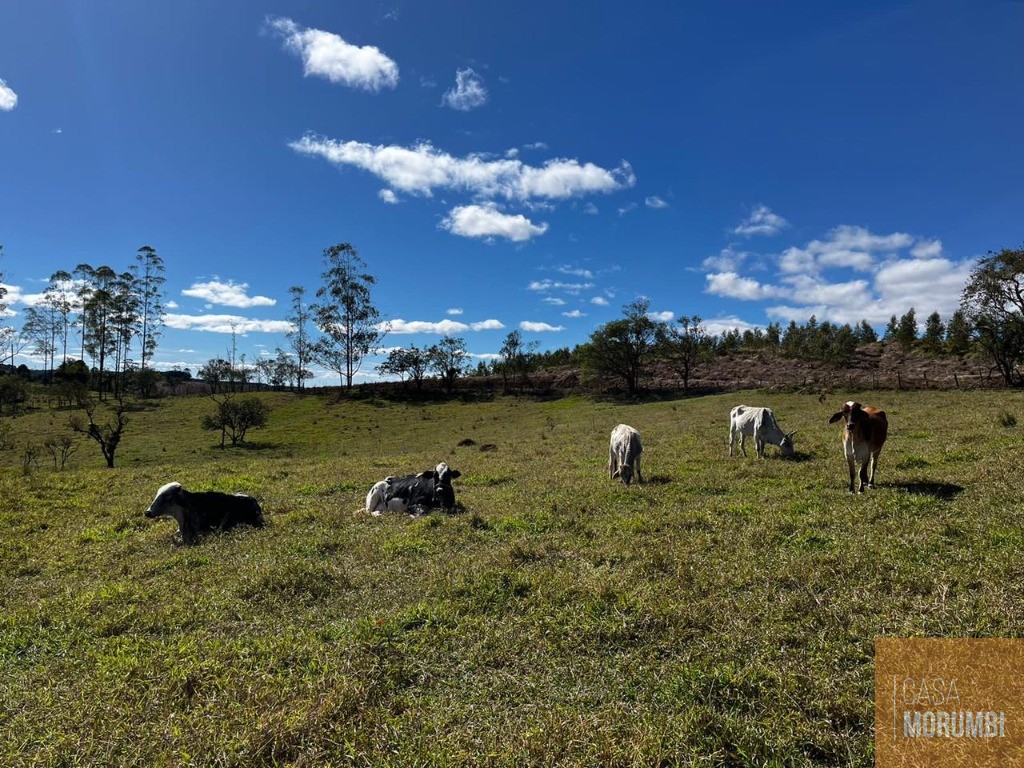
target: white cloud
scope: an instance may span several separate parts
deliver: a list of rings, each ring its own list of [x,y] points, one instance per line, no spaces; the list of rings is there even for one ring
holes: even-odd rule
[[[460,308],[449,308],[445,313],[450,316],[455,316],[462,315],[464,311]]]
[[[754,235],[773,235],[790,225],[787,220],[771,211],[767,206],[759,205],[752,212],[749,217],[734,229],[734,233],[748,237]]]
[[[588,202],[583,208],[584,213],[591,215],[596,215],[600,212],[598,208],[593,202]]]
[[[609,301],[605,298],[601,296],[596,296],[590,299],[590,303],[600,306],[609,306]]]
[[[545,142],[541,141],[538,141],[524,145],[523,145],[522,149],[527,150],[547,150],[549,147]]]
[[[720,335],[733,329],[743,332],[747,330],[753,330],[762,326],[744,321],[734,315],[703,320],[702,324],[709,334]]]
[[[174,300],[170,300],[165,303],[165,309],[175,309],[179,308],[179,304]]]
[[[488,98],[488,93],[481,77],[471,68],[456,70],[456,84],[442,96],[442,104],[456,110],[463,111],[469,111],[479,107],[486,103]]]
[[[750,255],[749,252],[737,251],[730,245],[722,249],[718,255],[705,258],[702,263],[702,268],[719,272],[734,272],[743,265]]]
[[[0,111],[11,111],[17,106],[18,100],[18,96],[6,83],[1,77],[0,79]]]
[[[469,324],[446,319],[438,322],[422,321],[408,321],[400,319],[379,323],[378,328],[394,334],[406,334],[419,333],[449,335],[470,331],[499,330],[505,327],[501,322],[495,319],[490,319]]]
[[[541,300],[544,302],[554,306],[564,306],[566,302],[560,298],[550,296],[546,296]]]
[[[383,188],[378,193],[379,198],[385,203],[393,205],[399,203],[400,201],[396,194],[391,189]]]
[[[502,358],[502,355],[499,353],[468,353],[469,357],[477,359],[486,360],[497,360]]]
[[[358,46],[350,44],[336,34],[316,29],[304,28],[287,18],[267,18],[268,27],[283,38],[286,48],[299,56],[303,60],[305,76],[316,75],[327,79],[331,82],[375,92],[383,88],[395,88],[399,79],[399,70],[396,63],[374,46]]]
[[[645,200],[645,205],[649,208],[658,210],[670,207],[667,202],[658,196],[648,196]]]
[[[911,255],[917,258],[932,258],[940,256],[942,252],[942,244],[940,239],[933,240],[922,240],[917,242],[910,250]]]
[[[659,312],[649,312],[647,315],[648,318],[656,322],[669,323],[676,317],[673,311],[661,311]]]
[[[896,252],[914,244],[914,238],[909,234],[898,232],[887,235],[875,235],[865,228],[857,226],[843,225],[830,231],[824,240],[813,240],[802,248],[789,248],[783,254],[779,264],[781,271],[793,274],[807,274],[819,271],[821,267],[847,267],[862,271],[869,271],[874,264],[876,255]]]
[[[273,306],[277,303],[275,299],[263,296],[248,296],[246,292],[249,287],[247,283],[236,283],[231,280],[225,282],[215,279],[211,281],[193,283],[190,288],[182,290],[183,295],[204,300],[212,304],[243,308],[259,306]]]
[[[639,206],[634,202],[630,202],[618,208],[618,212],[620,216],[622,216],[634,210]]]
[[[195,315],[173,314],[165,314],[165,323],[168,327],[179,330],[189,330],[219,333],[231,333],[233,330],[243,334],[253,332],[282,333],[290,331],[292,327],[290,322],[278,320],[263,320],[247,318],[235,315]]]
[[[589,280],[593,278],[593,274],[591,270],[586,269],[569,265],[562,265],[555,268],[555,271],[564,274],[583,278]]]
[[[735,272],[728,272],[706,274],[707,292],[719,296],[744,300],[759,300],[779,295],[779,289],[774,286],[762,284],[754,279],[742,277]]]
[[[587,315],[578,309],[566,312],[563,312],[562,315],[568,318],[579,318],[584,317]]]
[[[520,324],[520,329],[530,332],[556,332],[565,330],[563,326],[553,326],[547,323],[543,322],[522,321]]]
[[[411,194],[430,196],[438,189],[464,191],[480,196],[524,201],[535,198],[566,199],[586,194],[610,192],[635,185],[635,176],[629,164],[624,161],[614,170],[572,159],[552,159],[540,167],[528,165],[515,158],[488,159],[477,153],[458,158],[436,149],[429,143],[421,143],[411,147],[375,145],[353,141],[344,142],[308,135],[288,145],[297,153],[320,157],[337,166],[353,166],[372,173],[393,188]]]
[[[536,225],[522,214],[506,214],[501,212],[494,203],[485,203],[481,205],[474,204],[454,207],[439,225],[453,234],[465,237],[503,237],[513,242],[524,242],[534,237],[542,235],[548,230],[547,222]]]
[[[562,291],[572,295],[577,295],[583,290],[588,290],[594,288],[594,284],[590,282],[578,283],[567,283],[546,278],[539,281],[532,281],[527,285],[528,290],[539,292]]]

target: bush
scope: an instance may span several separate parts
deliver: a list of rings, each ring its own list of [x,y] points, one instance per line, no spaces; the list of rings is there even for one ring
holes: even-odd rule
[[[221,432],[221,448],[225,443],[225,439],[229,437],[233,446],[245,441],[245,436],[250,429],[258,429],[266,426],[270,410],[269,406],[258,397],[228,397],[217,402],[217,410],[212,414],[204,416],[201,423],[204,429]]]

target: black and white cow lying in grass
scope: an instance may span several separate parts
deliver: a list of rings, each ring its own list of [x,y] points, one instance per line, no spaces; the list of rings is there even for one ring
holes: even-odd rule
[[[259,528],[264,526],[263,514],[257,500],[243,494],[232,495],[220,492],[187,492],[178,482],[171,482],[160,488],[145,515],[150,518],[168,515],[177,521],[183,542],[187,544],[197,544],[200,535],[207,532],[225,530],[240,524],[250,525]]]
[[[433,470],[429,470],[416,475],[410,475],[402,477],[388,477],[374,484],[366,498],[366,511],[377,517],[384,512],[407,512],[411,515],[421,515],[433,508],[440,508],[450,513],[455,508],[455,495],[451,482],[462,474],[457,470],[451,470],[443,461]]]

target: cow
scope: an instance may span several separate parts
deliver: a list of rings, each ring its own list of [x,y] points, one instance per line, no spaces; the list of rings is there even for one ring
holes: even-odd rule
[[[738,434],[740,441],[740,447],[744,457],[747,455],[745,449],[745,437],[754,436],[756,452],[759,458],[764,458],[764,449],[766,444],[778,446],[784,459],[794,456],[793,437],[797,430],[786,434],[779,426],[774,413],[769,408],[741,405],[732,409],[730,413],[729,452],[731,458],[734,454],[734,444]]]
[[[855,492],[856,463],[860,463],[860,484],[857,493],[863,493],[865,486],[875,489],[875,477],[879,454],[886,440],[888,428],[886,413],[882,410],[853,401],[847,401],[840,411],[830,417],[829,425],[843,419],[846,427],[843,433],[844,454],[848,463],[850,480],[849,489],[851,493]],[[867,471],[869,462],[871,466],[870,479]]]
[[[263,513],[256,499],[241,493],[235,495],[219,492],[188,492],[177,482],[170,482],[160,488],[145,514],[149,519],[168,515],[177,521],[183,542],[190,545],[198,543],[201,534],[216,530],[221,531],[243,524],[259,528],[264,527]]]
[[[433,508],[440,508],[450,513],[455,508],[455,497],[452,481],[462,475],[459,471],[450,469],[443,461],[433,469],[418,474],[401,477],[388,477],[374,484],[366,496],[365,510],[375,516],[380,516],[384,511],[393,512],[407,512],[414,517],[423,514]]]
[[[608,469],[610,479],[619,478],[623,484],[629,486],[635,473],[638,482],[643,482],[640,464],[640,458],[643,450],[640,433],[632,427],[624,424],[619,424],[612,431],[610,440]]]

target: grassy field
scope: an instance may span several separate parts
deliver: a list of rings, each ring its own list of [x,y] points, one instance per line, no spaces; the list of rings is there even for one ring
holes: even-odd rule
[[[0,458],[0,766],[645,765],[751,766],[872,765],[873,640],[879,636],[1024,636],[1024,529],[1021,524],[1021,429],[1000,423],[1004,411],[1024,420],[1020,393],[855,393],[889,412],[890,434],[873,493],[849,495],[838,426],[825,423],[849,393],[829,397],[752,393],[633,405],[577,399],[415,405],[268,394],[273,417],[252,448],[219,450],[198,419],[211,405],[203,398],[161,401],[134,414],[113,471],[105,469],[96,446],[84,443],[69,469],[22,472],[19,447]],[[188,548],[179,544],[173,522],[142,517],[157,487],[171,479],[195,490],[243,491],[258,497],[268,515],[266,530],[239,529]],[[422,471],[443,460],[463,473],[455,484],[463,514],[373,518],[357,513],[372,482],[386,475]],[[796,429],[797,460],[727,458],[728,410],[739,403],[771,406],[786,430]],[[643,433],[645,485],[626,488],[606,478],[607,436],[622,421]],[[18,443],[65,431],[67,413],[39,410],[12,421]]]

